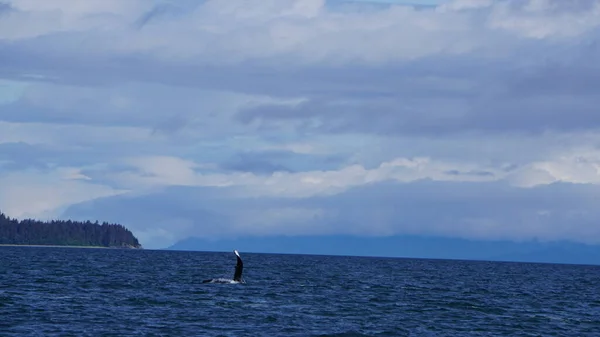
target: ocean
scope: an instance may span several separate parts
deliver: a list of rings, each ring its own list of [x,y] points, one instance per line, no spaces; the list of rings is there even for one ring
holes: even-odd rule
[[[201,280],[215,277],[232,278],[236,259],[233,253],[29,247],[0,247],[0,336],[365,336],[600,336],[600,267],[595,266],[385,258],[240,253],[244,261],[244,284],[202,284]]]

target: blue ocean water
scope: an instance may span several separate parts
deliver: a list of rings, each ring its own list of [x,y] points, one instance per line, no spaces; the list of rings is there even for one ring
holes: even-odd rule
[[[235,261],[233,253],[214,253],[170,251],[19,247],[0,247],[0,336],[600,336],[600,267],[593,266],[355,257],[259,254],[241,253],[244,260],[244,277],[247,284],[201,284],[202,279],[233,276]]]

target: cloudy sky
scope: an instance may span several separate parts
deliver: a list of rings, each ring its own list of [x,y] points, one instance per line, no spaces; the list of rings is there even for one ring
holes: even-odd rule
[[[119,222],[132,229],[146,248],[162,248],[188,236],[209,237],[284,234],[344,234],[367,235],[420,234],[489,239],[567,239],[582,242],[600,242],[600,64],[600,0],[456,0],[452,1],[236,0],[0,0],[0,210],[13,217],[96,219]]]

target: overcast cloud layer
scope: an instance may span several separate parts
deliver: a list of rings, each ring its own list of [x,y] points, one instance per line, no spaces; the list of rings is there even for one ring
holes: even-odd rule
[[[402,1],[248,0],[85,0],[0,0],[0,210],[13,217],[100,219],[120,222],[133,230],[147,248],[162,248],[188,236],[336,234],[383,235],[410,233],[511,240],[536,239],[600,243],[600,131],[600,0],[506,0]]]

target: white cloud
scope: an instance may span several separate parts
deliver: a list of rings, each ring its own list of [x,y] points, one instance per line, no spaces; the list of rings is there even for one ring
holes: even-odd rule
[[[10,103],[16,101],[20,96],[23,90],[27,87],[27,83],[12,81],[0,80],[0,105]]]
[[[267,176],[259,176],[248,172],[227,174],[221,173],[202,173],[199,169],[205,166],[192,161],[169,157],[140,157],[126,161],[136,170],[117,173],[114,177],[119,183],[134,188],[149,188],[174,185],[189,186],[238,187],[240,195],[280,197],[307,197],[321,194],[326,195],[340,193],[352,187],[385,181],[409,182],[424,179],[444,181],[490,181],[500,179],[494,174],[502,174],[499,170],[481,173],[482,168],[476,164],[452,163],[431,160],[427,158],[397,158],[391,161],[381,163],[378,167],[371,169],[358,165],[347,166],[338,170],[322,171],[306,171],[294,173],[286,172],[276,172]]]
[[[504,30],[530,38],[544,39],[549,37],[564,38],[578,36],[595,29],[600,23],[600,4],[596,1],[575,1],[569,2],[550,0],[532,0],[520,3],[512,2],[495,5],[490,19],[489,26],[494,29]]]
[[[141,228],[139,227],[130,227],[130,230],[133,230],[135,235],[139,242],[142,242],[144,248],[154,249],[167,247],[175,243],[186,236],[182,235],[173,229],[182,224],[189,230],[193,222],[188,219],[184,220],[174,219],[170,219],[169,223],[155,223],[151,225],[152,227],[145,226]]]
[[[45,172],[35,171],[26,171],[0,174],[0,202],[1,210],[12,217],[23,218],[27,217],[47,219],[56,219],[66,207],[78,203],[102,197],[112,196],[127,192],[126,190],[118,190],[99,184],[84,182],[90,179],[74,168],[59,168],[54,170]]]
[[[312,144],[308,142],[297,142],[293,143],[286,143],[270,145],[266,145],[258,149],[263,150],[279,150],[288,151],[299,154],[325,154],[332,153],[327,149],[327,145],[323,144]]]
[[[582,150],[560,155],[553,159],[539,162],[532,163],[531,167],[533,169],[545,172],[556,181],[589,184],[600,184],[600,151],[596,150]]]
[[[53,0],[49,1],[29,0],[9,0],[8,5],[12,7],[13,11],[7,13],[0,21],[0,39],[16,40],[34,38],[50,34],[72,32],[84,32],[120,29],[127,29],[126,21],[135,20],[139,15],[153,6],[151,1],[127,0],[123,1],[115,0],[93,0],[74,3],[67,0]]]
[[[318,196],[333,196],[358,187],[387,182],[409,183],[424,180],[439,182],[460,182],[465,183],[506,182],[516,188],[531,188],[559,182],[596,185],[600,184],[600,152],[581,149],[571,149],[569,155],[556,154],[543,161],[535,161],[507,170],[506,164],[486,165],[475,162],[434,160],[430,158],[396,158],[369,169],[356,164],[343,167],[337,170],[322,171],[276,172],[269,175],[257,175],[249,172],[215,173],[212,164],[199,164],[192,161],[171,157],[143,157],[131,159],[127,162],[135,169],[117,173],[109,178],[116,180],[119,185],[134,189],[152,190],[159,187],[172,186],[189,186],[227,188],[228,194],[232,197],[306,198]],[[263,216],[268,213],[261,209]]]

